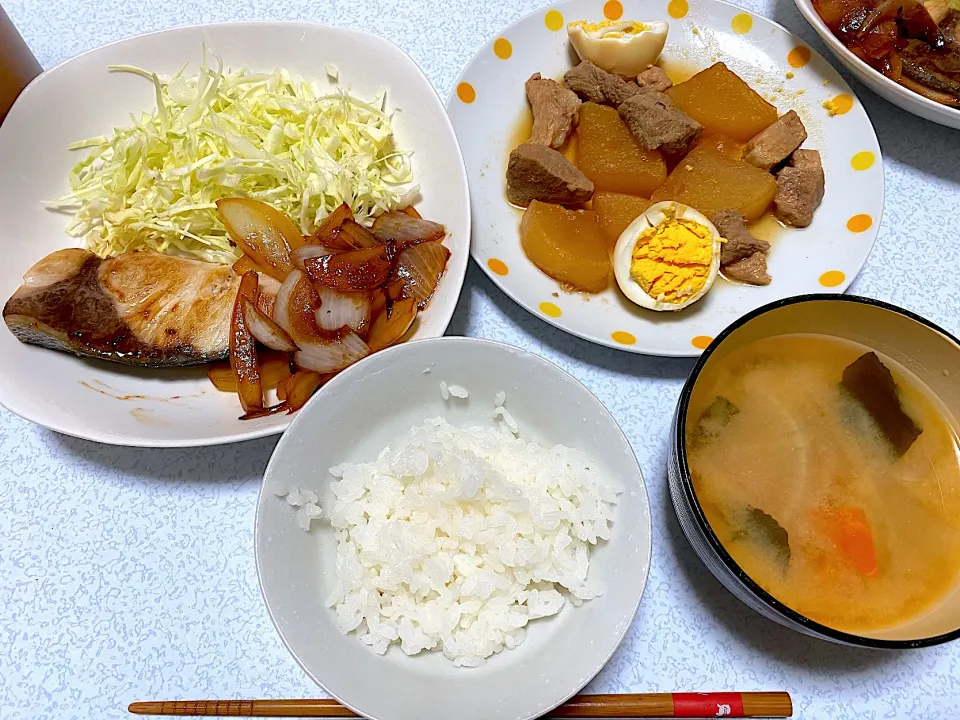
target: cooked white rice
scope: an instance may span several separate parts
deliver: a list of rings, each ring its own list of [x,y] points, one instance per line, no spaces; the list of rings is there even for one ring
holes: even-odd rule
[[[462,399],[466,399],[468,396],[468,391],[463,387],[459,385],[449,385],[448,390],[450,395]]]
[[[601,589],[588,579],[590,548],[599,539],[608,539],[618,492],[582,452],[560,445],[547,448],[515,437],[516,424],[497,396],[502,422],[493,427],[458,429],[441,418],[428,419],[382,451],[375,462],[339,465],[330,469],[332,495],[324,514],[337,533],[336,580],[325,605],[335,609],[338,628],[345,633],[356,631],[360,640],[382,655],[395,642],[409,655],[438,648],[457,666],[476,667],[496,652],[522,644],[529,620],[558,614],[568,599],[574,606],[601,595]],[[307,525],[320,513],[314,502],[299,506]],[[306,491],[297,491],[296,500],[302,502]]]

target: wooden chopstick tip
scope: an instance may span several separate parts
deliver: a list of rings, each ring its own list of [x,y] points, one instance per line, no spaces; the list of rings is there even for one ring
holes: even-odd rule
[[[157,714],[160,709],[161,703],[154,701],[142,701],[138,702],[133,702],[128,705],[128,712],[132,714],[144,715]]]

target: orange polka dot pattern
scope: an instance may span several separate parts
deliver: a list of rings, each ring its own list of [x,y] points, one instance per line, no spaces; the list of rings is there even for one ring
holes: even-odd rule
[[[873,220],[868,214],[857,214],[850,218],[847,223],[847,228],[850,232],[859,233],[866,231],[873,225]]]
[[[689,6],[687,0],[670,0],[668,7],[668,14],[675,19],[682,19],[688,14]]]
[[[619,20],[623,14],[623,7],[619,0],[609,0],[605,4],[603,10],[605,18],[612,21]]]
[[[456,87],[457,96],[463,103],[468,104],[472,103],[476,98],[476,93],[472,85],[466,82],[462,82]]]
[[[490,258],[487,262],[488,268],[494,273],[501,276],[505,276],[508,274],[509,270],[508,266],[502,261],[496,258]]]
[[[788,53],[787,60],[791,67],[799,69],[805,66],[809,61],[811,57],[811,52],[809,48],[805,46],[797,46]]]

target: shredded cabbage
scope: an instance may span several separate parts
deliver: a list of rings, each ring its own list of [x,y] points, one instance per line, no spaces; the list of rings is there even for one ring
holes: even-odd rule
[[[204,47],[198,76],[185,77],[186,66],[170,79],[133,66],[111,66],[108,70],[133,73],[150,80],[156,91],[156,111],[131,117],[131,126],[115,128],[111,137],[93,137],[71,144],[70,150],[91,149],[87,157],[70,171],[70,191],[46,206],[74,214],[66,232],[85,241],[87,248],[101,257],[145,248],[215,262],[232,262],[239,256],[217,216],[215,201],[224,197],[248,197],[265,201],[298,222],[303,233],[308,234],[335,208],[346,201],[359,222],[369,225],[377,214],[408,205],[420,190],[414,183],[409,152],[395,147],[391,117],[384,112],[385,91],[367,103],[342,90],[323,95],[317,85],[279,69],[265,75],[242,70],[224,72],[221,58],[212,53],[216,68],[209,65]]]

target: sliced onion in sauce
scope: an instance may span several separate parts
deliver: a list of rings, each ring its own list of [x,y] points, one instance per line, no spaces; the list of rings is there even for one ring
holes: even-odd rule
[[[316,315],[321,306],[321,301],[317,291],[306,276],[299,271],[295,271],[295,280],[287,293],[284,287],[278,295],[276,322],[285,330],[300,349],[309,344],[319,342],[323,343],[337,340],[337,333],[322,330],[317,326]]]
[[[379,315],[387,310],[388,301],[388,297],[385,291],[381,288],[374,291],[372,296],[371,307],[371,318],[374,322]]]
[[[407,298],[394,303],[389,313],[385,311],[380,313],[372,324],[367,341],[371,351],[375,352],[395,344],[405,335],[413,323],[418,313],[417,301],[413,298]]]
[[[403,298],[403,293],[405,285],[404,281],[400,279],[396,279],[383,286],[383,289],[387,297],[392,301],[397,301]]]
[[[311,239],[311,243],[326,245],[337,246],[345,250],[347,246],[337,239],[336,232],[346,220],[353,220],[353,212],[347,203],[343,203],[335,209],[323,220],[314,233]]]
[[[248,298],[242,298],[243,315],[248,330],[255,339],[264,345],[274,350],[285,352],[294,352],[298,349],[288,333],[273,320],[262,312]]]
[[[294,362],[301,368],[320,373],[330,373],[339,371],[349,366],[370,354],[370,348],[358,335],[351,330],[347,330],[341,334],[339,338],[331,341],[321,340],[300,343],[302,349],[294,355]]]
[[[264,273],[259,276],[259,291],[257,296],[256,305],[259,310],[269,317],[273,318],[274,307],[277,293],[282,284],[271,276]]]
[[[443,226],[437,223],[414,216],[402,211],[394,211],[379,216],[375,221],[373,227],[373,234],[382,242],[394,241],[403,246],[424,242],[442,240],[446,234]]]
[[[291,295],[298,282],[305,277],[301,271],[297,270],[292,270],[281,285],[277,292],[274,305],[273,316],[274,321],[290,335],[290,328],[288,320],[288,313]]]
[[[265,271],[282,281],[293,268],[290,258],[290,246],[286,237],[290,230],[278,226],[277,217],[282,218],[292,226],[292,222],[264,203],[247,198],[228,198],[217,201],[218,213],[226,228],[231,240],[260,267]],[[294,243],[297,248],[302,244],[302,236],[296,230]]]
[[[371,232],[361,225],[351,219],[344,222],[336,232],[338,238],[346,244],[355,249],[360,249],[374,247],[381,244],[380,240]]]
[[[439,242],[423,242],[403,250],[398,257],[396,275],[404,283],[403,296],[415,298],[421,310],[425,307],[432,297],[444,272],[451,252]]]
[[[259,266],[247,255],[242,255],[232,266],[234,273],[239,276],[242,276],[245,272],[252,271],[260,273],[266,271]]]
[[[305,261],[312,258],[319,258],[341,252],[341,250],[318,244],[311,243],[301,247],[291,253],[291,260],[296,267],[303,270]]]
[[[361,335],[365,334],[370,324],[371,302],[370,294],[365,292],[355,293],[344,293],[322,286],[315,286],[321,301],[320,306],[316,313],[316,323],[321,330],[336,331],[343,327],[348,327]]]
[[[300,409],[325,382],[331,378],[332,374],[323,374],[308,370],[299,370],[278,387],[278,395],[281,394],[291,413]]]
[[[392,270],[395,253],[395,246],[390,243],[370,248],[348,251],[316,258],[309,258],[304,261],[305,270],[315,283],[342,292],[356,292],[370,290],[378,286],[388,279]]]
[[[265,417],[283,412],[288,409],[288,404],[284,401],[272,406],[251,411],[246,413],[239,418],[241,420],[248,420]]]
[[[269,353],[264,353],[265,357],[259,357],[259,367],[263,390],[269,390],[279,386],[282,382],[291,376],[289,355],[271,357]],[[238,390],[234,374],[229,362],[220,362],[210,366],[208,370],[208,377],[212,383],[219,391],[236,393]]]
[[[258,282],[256,273],[251,271],[243,275],[235,302],[231,321],[229,341],[229,357],[240,402],[245,413],[263,409],[263,391],[254,339],[244,319],[243,306],[244,301],[252,302],[256,296]]]

